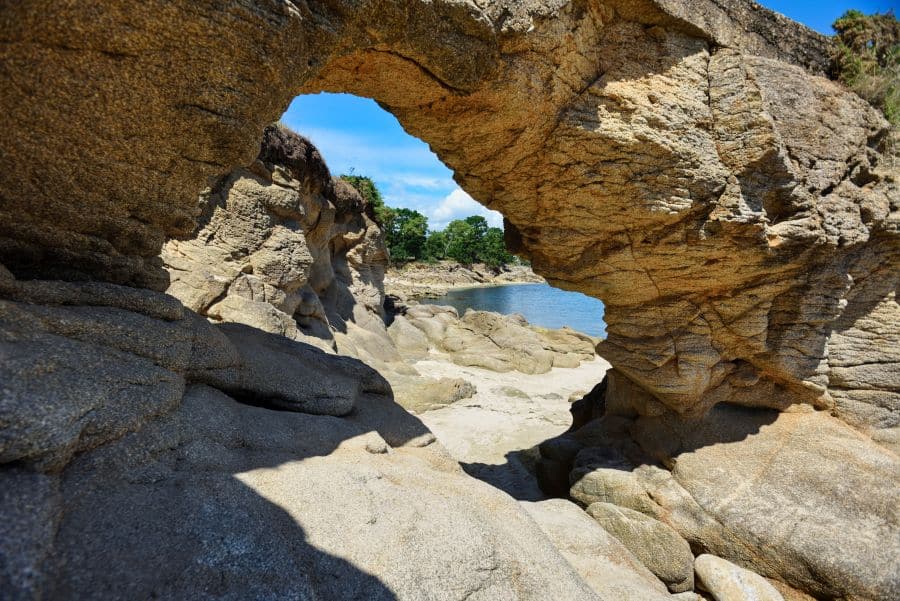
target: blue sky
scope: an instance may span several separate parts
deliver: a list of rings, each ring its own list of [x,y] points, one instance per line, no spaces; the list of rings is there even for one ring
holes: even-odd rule
[[[423,142],[405,133],[397,120],[371,100],[343,94],[320,94],[297,97],[291,104],[282,119],[289,127],[311,139],[320,149],[333,174],[354,173],[373,178],[390,206],[412,208],[428,216],[431,229],[443,229],[449,221],[475,214],[484,215],[492,226],[500,226],[503,220],[499,214],[488,210],[469,197],[453,180],[450,172]],[[762,4],[825,34],[832,34],[831,23],[848,9],[853,8],[869,13],[897,9],[898,0],[857,0],[851,3],[816,0],[764,0]]]

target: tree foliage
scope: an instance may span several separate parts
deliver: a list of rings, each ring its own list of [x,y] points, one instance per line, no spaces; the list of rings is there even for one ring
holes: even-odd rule
[[[394,217],[389,228],[385,231],[390,255],[393,260],[400,261],[421,260],[424,256],[428,229],[426,217],[417,211],[405,208],[393,209]]]
[[[873,105],[881,109],[893,125],[900,126],[900,23],[892,11],[882,14],[866,15],[857,10],[849,10],[832,25],[838,36],[833,59],[834,76]]]
[[[505,243],[503,229],[492,227],[487,230],[484,236],[482,246],[481,261],[490,266],[495,267],[505,265],[513,262],[514,257],[507,249]]]
[[[350,173],[340,177],[355,187],[372,210],[372,214],[384,231],[389,252],[393,261],[434,261],[451,259],[464,264],[483,263],[493,267],[499,267],[513,262],[515,258],[506,248],[502,229],[489,226],[485,218],[481,216],[471,216],[461,220],[453,220],[443,231],[428,231],[428,217],[412,209],[388,207],[375,183],[371,178]]]
[[[360,194],[366,202],[367,206],[371,207],[373,217],[378,224],[384,227],[389,228],[394,216],[394,210],[389,207],[387,207],[379,190],[374,182],[370,177],[355,175],[351,173],[339,176],[341,179],[351,184]]]

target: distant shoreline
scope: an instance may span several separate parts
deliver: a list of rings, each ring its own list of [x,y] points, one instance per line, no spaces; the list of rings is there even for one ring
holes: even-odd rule
[[[482,264],[464,265],[450,261],[442,261],[435,263],[411,262],[398,267],[391,267],[386,271],[384,281],[385,293],[406,300],[416,300],[440,297],[453,290],[524,284],[545,284],[546,280],[533,272],[529,266],[513,265],[500,268],[491,268]]]

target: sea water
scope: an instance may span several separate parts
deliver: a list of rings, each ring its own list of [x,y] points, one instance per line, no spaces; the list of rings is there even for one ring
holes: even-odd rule
[[[601,301],[576,292],[564,291],[546,284],[516,284],[497,286],[459,289],[453,290],[440,297],[423,299],[423,302],[439,305],[447,305],[455,307],[461,315],[468,309],[491,311],[505,314],[520,313],[532,324],[548,328],[558,328],[569,326],[577,331],[598,337],[605,337],[604,307]]]

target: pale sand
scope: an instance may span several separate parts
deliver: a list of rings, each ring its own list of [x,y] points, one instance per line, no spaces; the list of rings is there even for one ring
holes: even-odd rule
[[[413,365],[423,376],[464,378],[477,387],[477,394],[448,406],[422,413],[419,417],[469,473],[505,490],[517,498],[531,500],[543,498],[532,475],[526,467],[532,454],[520,452],[531,449],[543,441],[565,432],[571,423],[569,398],[576,392],[587,393],[602,379],[610,364],[599,357],[576,368],[555,368],[546,374],[528,375],[517,372],[499,373],[475,367],[462,367],[444,360],[421,360]]]

